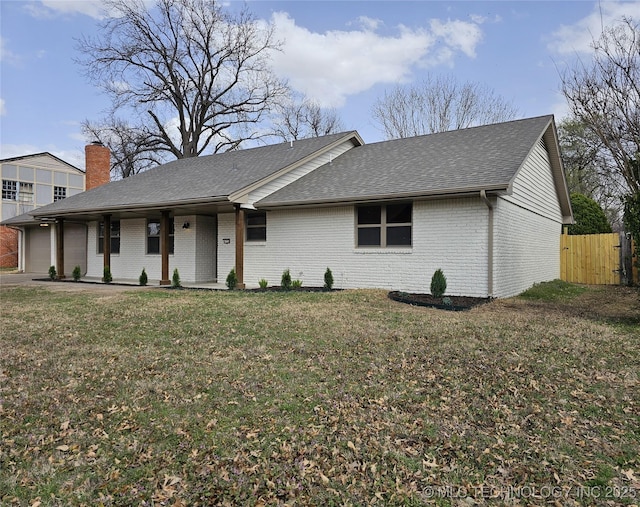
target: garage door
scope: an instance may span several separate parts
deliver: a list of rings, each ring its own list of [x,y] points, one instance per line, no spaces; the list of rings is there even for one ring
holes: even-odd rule
[[[51,231],[53,227],[29,227],[25,229],[26,263],[25,268],[27,272],[40,273],[47,273],[52,263],[51,250]],[[70,277],[76,265],[80,265],[83,276],[86,272],[86,259],[87,229],[86,225],[66,223],[64,227],[64,271],[66,276]]]
[[[30,227],[25,229],[25,238],[26,248],[25,257],[26,265],[25,267],[27,272],[40,273],[47,273],[51,263],[51,227]]]

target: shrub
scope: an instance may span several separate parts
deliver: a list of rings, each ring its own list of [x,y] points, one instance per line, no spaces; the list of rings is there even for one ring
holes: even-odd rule
[[[55,280],[57,277],[57,272],[55,266],[51,265],[48,271],[49,276],[51,280]]]
[[[447,283],[446,282],[446,278],[443,273],[441,269],[437,269],[432,276],[431,283],[430,287],[432,296],[438,298],[443,296],[446,290]]]
[[[298,279],[294,280],[293,279],[291,287],[294,289],[300,289],[302,286],[302,281]]]
[[[327,290],[331,290],[333,286],[334,281],[331,269],[328,266],[327,268],[324,275],[324,288]]]
[[[142,286],[146,286],[148,282],[148,277],[145,269],[144,267],[139,277],[139,284]]]
[[[229,290],[233,290],[237,287],[238,281],[238,279],[234,268],[232,268],[228,275],[226,279],[226,286],[227,286]]]
[[[584,195],[577,193],[571,193],[571,204],[573,211],[575,223],[568,226],[568,234],[573,235],[611,233],[612,229],[606,215],[599,204],[594,200]]]
[[[102,281],[105,283],[111,283],[112,281],[112,275],[109,266],[105,266],[103,270],[103,276]]]
[[[284,290],[291,290],[292,286],[292,281],[289,268],[288,270],[287,268],[283,273],[281,279],[281,288]]]
[[[259,280],[259,287],[262,289],[266,289],[268,285],[268,281],[266,279],[262,278],[263,279]]]
[[[81,271],[81,267],[78,265],[76,265],[73,270],[72,275],[73,280],[77,283],[80,279],[82,275]]]
[[[180,276],[177,268],[175,268],[173,272],[172,279],[172,287],[175,288],[180,288],[181,286]]]

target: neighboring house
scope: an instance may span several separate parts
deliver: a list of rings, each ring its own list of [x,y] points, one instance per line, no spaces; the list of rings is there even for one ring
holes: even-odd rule
[[[0,170],[2,182],[2,210],[0,216],[0,244],[1,250],[0,267],[16,267],[23,271],[46,273],[51,265],[56,264],[56,245],[55,228],[51,222],[34,219],[30,212],[38,208],[76,195],[88,189],[109,181],[109,150],[101,146],[91,145],[86,148],[87,160],[87,173],[47,152],[0,160]],[[69,223],[65,235],[67,250],[67,264],[86,266],[86,245],[87,227],[85,223]],[[106,154],[106,167],[104,158]]]
[[[429,292],[430,277],[438,267],[445,271],[450,295],[506,297],[518,293],[537,282],[559,278],[561,227],[573,219],[552,115],[460,130],[364,145],[357,131],[171,162],[147,172],[79,194],[31,213],[37,220],[56,220],[63,230],[67,221],[88,224],[87,276],[101,277],[106,264],[115,278],[136,280],[144,267],[151,278],[168,285],[170,271],[178,267],[182,282],[223,282],[231,269],[235,268],[241,283],[256,285],[261,277],[276,285],[286,268],[306,286],[322,286],[325,269],[331,267],[337,288],[381,288],[413,292]],[[65,249],[58,252],[57,265],[64,264]]]

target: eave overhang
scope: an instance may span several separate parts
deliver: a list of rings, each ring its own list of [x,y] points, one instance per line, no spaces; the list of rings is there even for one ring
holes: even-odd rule
[[[267,210],[284,209],[294,207],[319,207],[340,206],[367,203],[404,200],[432,200],[458,198],[478,197],[483,190],[488,196],[497,196],[506,194],[508,191],[508,182],[504,184],[466,187],[428,191],[409,192],[401,193],[358,196],[352,196],[336,199],[307,200],[263,203],[259,200],[255,205],[256,209]]]

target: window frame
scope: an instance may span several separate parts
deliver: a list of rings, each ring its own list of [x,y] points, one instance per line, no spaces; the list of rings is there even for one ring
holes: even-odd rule
[[[111,234],[110,232],[110,253],[114,255],[120,255],[121,239],[121,227],[120,220],[112,220],[110,223]],[[103,246],[104,240],[104,221],[99,221],[97,228],[97,254],[104,254],[104,250]]]
[[[2,179],[2,200],[6,200],[17,201],[18,195],[18,183],[16,180]],[[14,188],[8,188],[12,186]]]
[[[267,215],[265,211],[246,211],[245,214],[245,241],[251,243],[262,242],[266,242],[267,238]],[[264,216],[264,224],[261,223],[257,224],[250,224],[251,218],[260,218]],[[263,229],[263,234],[260,234],[260,237],[250,237],[250,231],[258,231]]]
[[[354,214],[355,224],[355,246],[359,249],[394,249],[392,248],[404,249],[413,248],[413,202],[409,201],[402,201],[400,202],[392,202],[381,204],[368,204],[356,205]],[[410,222],[388,222],[388,208],[393,206],[409,206]],[[400,228],[409,228],[409,244],[389,244],[388,237],[389,229]],[[367,229],[378,229],[380,236],[379,243],[375,244],[361,244],[360,232]],[[373,209],[379,208],[380,219],[376,222],[360,222],[360,210],[367,208]]]
[[[18,202],[23,203],[34,203],[34,184],[30,182],[19,182],[19,185],[17,198]],[[31,188],[27,191],[25,191],[25,188]]]
[[[145,255],[161,255],[161,242],[160,219],[146,219],[146,228]],[[175,222],[173,217],[169,217],[169,253],[170,255],[174,254],[175,246]],[[154,244],[157,237],[158,250],[157,252],[153,251],[149,248],[150,244],[150,239],[154,239]],[[157,224],[157,234],[149,235],[149,224]]]
[[[54,185],[53,188],[53,202],[57,202],[57,201],[65,199],[67,196],[67,188],[63,186]]]

